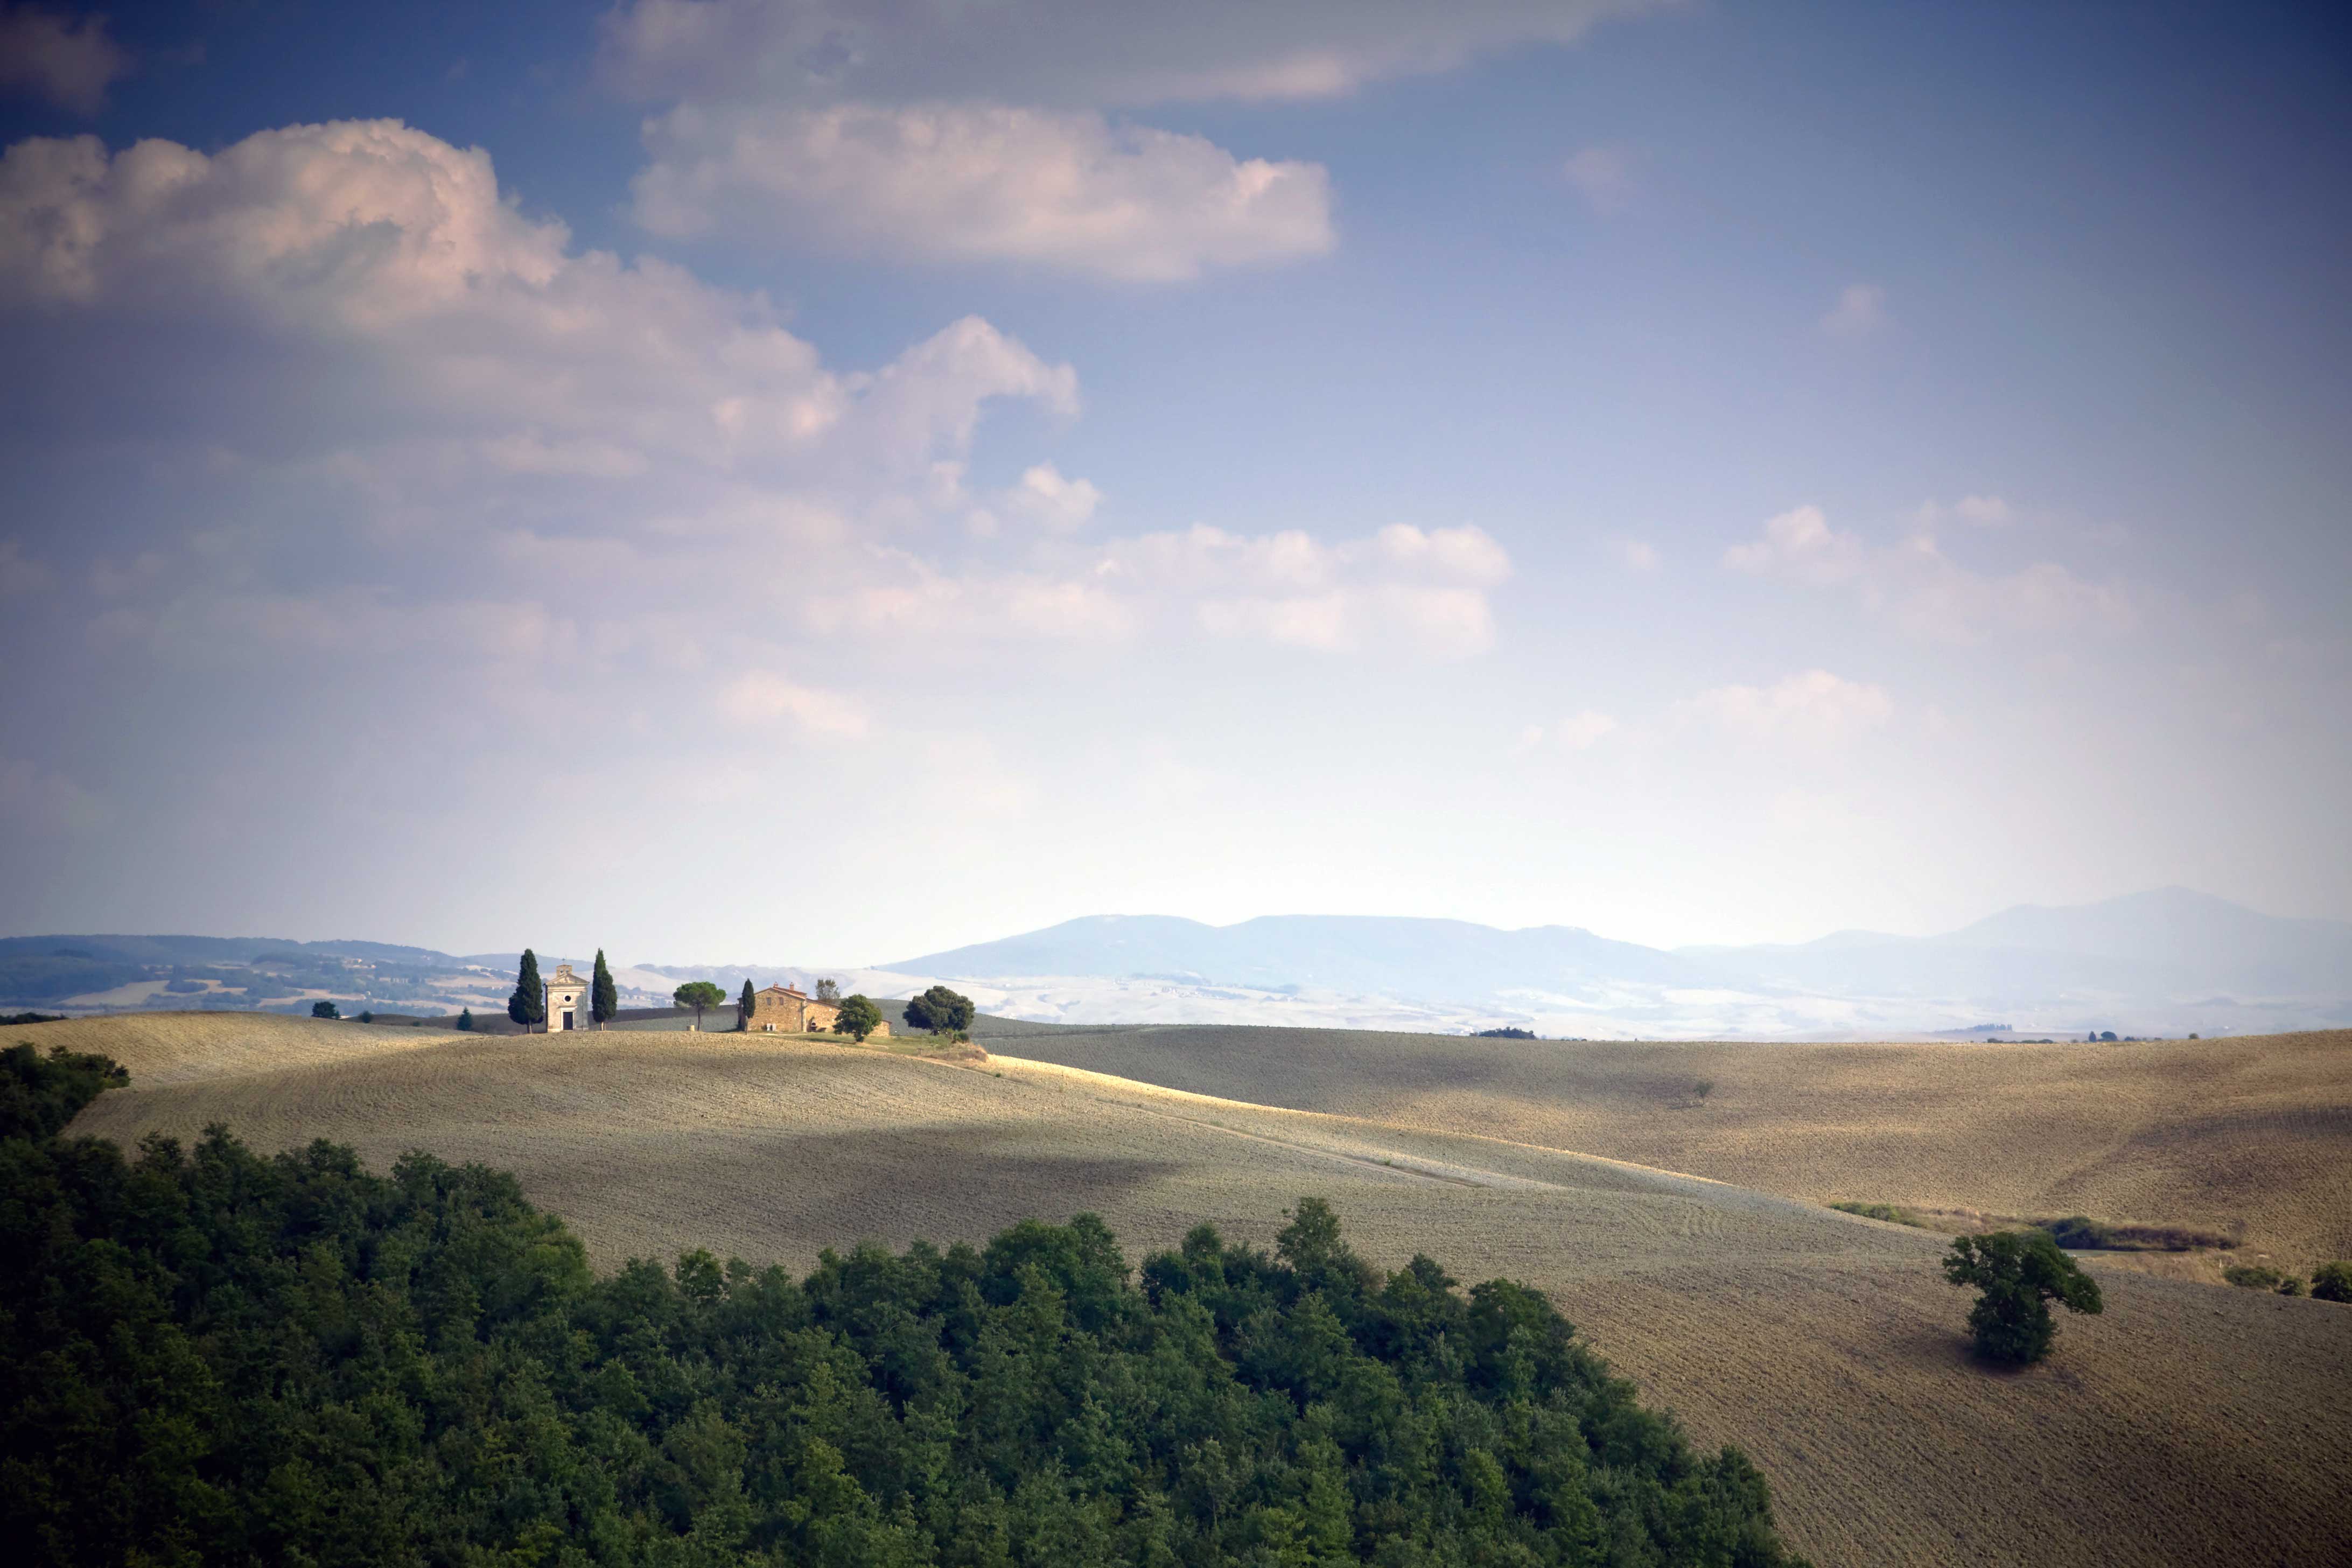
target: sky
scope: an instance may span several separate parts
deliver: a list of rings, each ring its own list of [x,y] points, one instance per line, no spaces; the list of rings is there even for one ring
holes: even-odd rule
[[[608,949],[625,963],[878,963],[1089,914],[1384,913],[1573,926],[1661,945],[1950,929],[2016,902],[2071,903],[2179,883],[2285,915],[2352,915],[2352,32],[2325,6],[1516,3],[722,0],[368,8],[257,1],[0,13],[0,930],[360,937],[465,951]]]

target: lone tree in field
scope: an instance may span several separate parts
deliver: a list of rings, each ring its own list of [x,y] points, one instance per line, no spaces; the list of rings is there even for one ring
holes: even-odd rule
[[[2045,1231],[2027,1229],[1956,1237],[1943,1265],[1948,1279],[1956,1286],[1978,1288],[1982,1294],[1968,1318],[1978,1353],[1989,1360],[2018,1365],[2032,1364],[2047,1355],[2056,1330],[2047,1303],[2054,1300],[2074,1313],[2096,1315],[2104,1310],[2099,1284],[2083,1272]]]
[[[814,1000],[828,1004],[837,1004],[840,1000],[837,981],[826,976],[816,981]]]
[[[751,980],[747,977],[743,984],[738,1004],[739,1016],[738,1032],[748,1031],[750,1021],[756,1009],[756,995]]]
[[[912,1026],[929,1029],[934,1034],[967,1031],[973,1022],[976,1009],[971,1000],[942,985],[935,985],[908,1003],[905,1009],[906,1020]]]
[[[461,1013],[455,1026],[459,1032],[473,1032],[477,1026],[469,1008],[464,1008]]]
[[[880,1011],[875,1003],[862,994],[855,994],[840,1002],[838,1014],[832,1026],[835,1032],[852,1036],[862,1043],[882,1022]]]
[[[334,1002],[326,1000],[314,1002],[311,1011],[311,1017],[325,1019],[340,1019],[339,1009]]]
[[[721,1005],[725,1000],[725,993],[714,984],[705,981],[692,981],[680,985],[673,993],[673,1001],[681,1007],[693,1007],[696,1016],[696,1028],[699,1030],[703,1009]]]
[[[545,994],[534,952],[527,947],[521,954],[517,984],[508,1004],[508,1015],[510,1020],[530,1032],[546,1018]]]
[[[595,953],[591,991],[591,1016],[600,1029],[618,1014],[617,990],[604,952],[600,947]]]

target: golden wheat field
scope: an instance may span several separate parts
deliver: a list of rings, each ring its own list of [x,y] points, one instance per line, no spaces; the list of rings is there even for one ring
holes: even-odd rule
[[[2298,1271],[2352,1254],[2352,1031],[2114,1045],[1853,1044],[1537,1042],[1339,1031],[1170,1027],[1054,1032],[991,1041],[993,1048],[1208,1093],[1440,1131],[1474,1131],[1657,1165],[1817,1202],[1855,1201],[2006,1216],[2085,1215],[2112,1222],[2187,1227],[2236,1237],[2237,1254],[2133,1254],[2130,1265],[2215,1280],[2231,1257],[2259,1258]]]
[[[805,1267],[821,1247],[981,1238],[1017,1218],[1099,1212],[1137,1258],[1201,1221],[1264,1245],[1298,1194],[1330,1198],[1360,1250],[1385,1266],[1426,1250],[1466,1280],[1507,1273],[1550,1291],[1601,1352],[1708,1442],[1738,1441],[1767,1469],[1789,1539],[1822,1563],[2339,1562],[2352,1556],[2352,1412],[2345,1398],[2352,1309],[2101,1268],[2107,1314],[2064,1323],[2053,1361],[2022,1375],[1990,1375],[1964,1357],[1965,1298],[1939,1279],[1939,1237],[1648,1164],[1708,1165],[1633,1149],[1632,1108],[1584,1154],[1552,1146],[1575,1114],[1576,1090],[1536,1073],[1516,1121],[1505,1114],[1520,1088],[1485,1055],[1485,1078],[1446,1079],[1425,1066],[1381,1074],[1377,1041],[1433,1056],[1403,1037],[1349,1037],[1301,1068],[1261,1068],[1265,1097],[1354,1101],[1346,1116],[1219,1099],[1032,1060],[957,1063],[771,1037],[629,1034],[489,1037],[208,1014],[80,1021],[0,1033],[114,1055],[135,1078],[87,1110],[73,1131],[130,1142],[152,1131],[188,1136],[216,1120],[263,1149],[324,1137],[353,1144],[379,1168],[412,1146],[514,1170],[534,1201],[571,1220],[601,1264],[694,1247]],[[1833,1141],[1823,1136],[1832,1090],[1818,1086],[1792,1140],[1822,1139],[1818,1170],[1851,1147],[1876,1180],[1923,1116],[1906,1089],[1866,1095]],[[1760,1082],[1705,1055],[1666,1060],[1715,1080],[1696,1113],[1653,1107],[1653,1119],[1708,1114],[1764,1094]],[[1165,1050],[1131,1065],[1172,1078],[1181,1057]],[[1738,1129],[1750,1145],[1769,1142],[1758,1104]]]

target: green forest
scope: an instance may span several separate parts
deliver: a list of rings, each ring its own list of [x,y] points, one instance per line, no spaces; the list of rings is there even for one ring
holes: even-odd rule
[[[985,1245],[826,1253],[805,1279],[695,1252],[598,1277],[561,1220],[532,1209],[509,1174],[413,1153],[380,1177],[334,1144],[263,1158],[215,1127],[192,1148],[153,1137],[136,1151],[61,1134],[79,1108],[126,1077],[106,1059],[18,1046],[0,1058],[0,1534],[37,1563],[125,1564],[1783,1564],[1763,1479],[1737,1449],[1696,1453],[1669,1418],[1643,1409],[1540,1293],[1501,1279],[1464,1289],[1426,1257],[1387,1274],[1350,1252],[1326,1205],[1300,1199],[1271,1253],[1226,1243],[1206,1226],[1133,1270],[1098,1219],[1017,1224]]]

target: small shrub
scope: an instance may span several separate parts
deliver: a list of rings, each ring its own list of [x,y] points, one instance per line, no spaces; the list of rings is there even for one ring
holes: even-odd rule
[[[2080,1215],[2072,1216],[2034,1222],[2038,1228],[2047,1233],[2060,1247],[2071,1249],[2113,1249],[2118,1246],[2118,1237],[2109,1226]]]
[[[374,1020],[374,1016],[371,1010],[363,1009],[358,1016],[358,1020],[363,1024],[373,1024]]]
[[[2342,1303],[2352,1303],[2352,1261],[2338,1260],[2323,1264],[2313,1272],[2309,1293],[2315,1300]]]
[[[1862,1216],[1914,1227],[1927,1228],[1924,1221],[1910,1212],[1890,1205],[1878,1203],[1839,1202],[1829,1205],[1832,1209]]]
[[[2269,1290],[2281,1295],[2299,1297],[2304,1293],[2305,1284],[2300,1277],[2259,1265],[2236,1265],[2226,1268],[2223,1272],[2225,1280],[2235,1288]]]
[[[2098,1283],[2084,1273],[2046,1232],[2036,1229],[1958,1237],[1942,1264],[1948,1279],[1956,1286],[1979,1288],[1981,1296],[1968,1318],[1978,1353],[1988,1360],[2019,1365],[2036,1363],[2047,1355],[2056,1331],[2047,1305],[2053,1300],[2077,1314],[2102,1313],[2103,1300]]]

